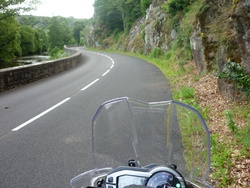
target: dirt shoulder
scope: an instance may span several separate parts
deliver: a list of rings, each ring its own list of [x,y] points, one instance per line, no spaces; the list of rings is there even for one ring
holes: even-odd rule
[[[199,105],[204,109],[208,107],[208,117],[206,121],[209,127],[210,132],[212,136],[216,134],[217,135],[216,140],[224,145],[228,148],[228,152],[229,160],[224,162],[223,166],[226,170],[225,175],[228,179],[227,180],[228,187],[236,187],[238,188],[243,187],[245,188],[250,187],[250,158],[245,155],[241,153],[242,145],[238,143],[234,135],[230,129],[227,124],[227,117],[223,114],[226,110],[241,106],[242,107],[250,107],[249,101],[243,101],[239,103],[235,103],[227,99],[223,94],[218,91],[217,82],[217,77],[211,74],[208,74],[203,76],[199,76],[192,62],[185,66],[185,70],[192,70],[180,78],[185,84],[191,87],[195,88],[195,96],[198,100]],[[218,185],[222,183],[219,181],[226,181],[221,177],[217,177],[217,179],[214,179],[214,173],[219,173],[220,169],[215,166],[212,161],[212,166],[210,178],[210,183],[212,183],[214,187],[223,187]],[[239,117],[235,116],[234,119],[236,127],[240,128],[245,126],[248,121],[244,118]]]

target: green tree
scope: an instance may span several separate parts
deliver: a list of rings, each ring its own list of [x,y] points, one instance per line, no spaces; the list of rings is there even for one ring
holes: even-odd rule
[[[17,22],[14,17],[8,17],[8,18],[0,20],[0,67],[6,67],[12,63],[14,59],[18,56],[21,56],[22,52],[20,45],[21,42],[20,41],[19,26]]]
[[[41,29],[35,29],[30,26],[24,25],[20,28],[21,41],[22,55],[39,54],[46,51],[47,49],[47,36],[45,32]]]
[[[0,16],[0,20],[6,19],[6,18],[18,15],[20,11],[25,12],[29,11],[35,8],[34,7],[34,6],[41,2],[39,1],[41,0],[0,0],[0,12],[1,12]]]
[[[21,43],[21,38],[19,32],[19,25],[16,20],[15,17],[17,15],[22,11],[23,12],[33,9],[34,5],[38,3],[39,0],[0,0],[0,67],[6,67],[12,64],[13,60],[17,57],[15,56],[21,56],[22,52],[20,45]]]
[[[152,0],[140,0],[141,11],[144,16],[146,13],[146,11],[152,2]]]
[[[124,25],[124,29],[127,33],[129,31],[133,23],[141,16],[142,16],[141,6],[140,4],[140,0],[126,0],[125,3],[125,7],[124,5],[125,10]]]
[[[192,3],[196,1],[197,0],[170,0],[166,2],[168,3],[167,4],[166,9],[169,14],[173,16],[175,16],[178,12],[183,11],[185,11]]]
[[[85,25],[84,27],[84,22],[82,21],[77,21],[74,23],[73,36],[75,39],[78,45],[80,45],[81,37],[81,31],[84,29]]]
[[[104,28],[101,30],[105,30],[112,33],[112,31],[117,30],[121,31],[124,29],[123,26],[123,20],[121,14],[118,12],[115,1],[109,0],[96,0],[94,4],[96,19],[96,23],[98,26],[99,27]],[[100,34],[102,34],[101,32]]]
[[[94,4],[96,19],[97,25],[102,28],[111,33],[115,31],[116,33],[122,31],[129,31],[130,28],[134,21],[142,15],[141,4],[141,0],[115,0],[117,1],[111,0],[96,0]]]
[[[48,37],[46,33],[43,29],[39,28],[40,29],[36,29],[36,31],[39,35],[39,44],[38,51],[36,52],[40,53],[45,52],[48,50]]]
[[[17,18],[20,24],[23,25],[28,25],[33,27],[34,28],[41,28],[45,30],[48,26],[49,24],[49,20],[52,18],[48,17],[39,16],[25,15],[20,15],[18,16],[17,17]]]
[[[111,8],[112,6],[112,9],[110,10],[113,10],[108,13],[110,14],[115,13],[119,15],[122,21],[123,25],[123,30],[124,30],[126,26],[125,24],[126,8],[126,4],[125,0],[117,0],[115,1],[109,0],[108,3]]]
[[[34,29],[34,39],[35,37],[34,41],[35,47],[35,51],[33,52],[40,54],[41,52],[41,45],[40,34],[37,29]]]
[[[57,51],[59,49],[63,49],[64,45],[68,44],[69,43],[71,38],[71,34],[69,26],[64,17],[52,17],[48,28],[49,30],[48,34],[49,52],[53,53]]]
[[[27,55],[32,54],[36,52],[36,38],[34,29],[30,26],[22,26],[20,30],[21,40],[22,55]]]

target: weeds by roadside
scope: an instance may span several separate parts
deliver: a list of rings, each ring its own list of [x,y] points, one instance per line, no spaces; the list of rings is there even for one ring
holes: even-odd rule
[[[211,173],[208,179],[214,188],[237,187],[241,188],[250,187],[250,107],[250,101],[245,101],[241,103],[231,103],[221,94],[217,90],[217,78],[212,75],[199,75],[195,70],[194,63],[192,62],[183,66],[175,64],[170,53],[168,61],[163,57],[154,58],[138,56],[152,63],[161,69],[170,83],[173,95],[173,99],[189,104],[199,110],[208,124],[211,134]]]
[[[152,63],[162,71],[170,83],[173,96],[173,99],[189,104],[198,110],[202,115],[208,124],[211,135],[211,173],[209,176],[209,181],[213,186],[215,188],[226,188],[237,187],[241,188],[250,187],[250,107],[250,101],[244,101],[240,103],[233,103],[229,101],[221,94],[217,91],[217,78],[211,74],[199,75],[196,70],[194,63],[192,62],[185,65],[180,64],[176,64],[174,53],[176,52],[170,50],[166,55],[155,58],[151,56],[144,56],[140,54],[126,54],[138,57]]]
[[[223,115],[227,118],[227,122],[226,123],[230,130],[231,130],[234,134],[237,128],[235,124],[234,117],[233,119],[233,114],[231,110],[225,110],[223,114],[225,114]]]

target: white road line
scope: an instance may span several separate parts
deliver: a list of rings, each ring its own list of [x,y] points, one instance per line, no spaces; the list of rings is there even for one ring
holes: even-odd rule
[[[45,115],[56,108],[60,106],[72,98],[66,98],[66,99],[62,101],[45,111],[29,120],[17,127],[11,130],[13,131],[17,131],[31,123],[36,120]],[[92,52],[86,51],[89,53],[91,53],[103,56],[111,60],[112,64],[109,70],[108,70],[101,76],[104,76],[108,74],[114,66],[115,63],[113,59],[110,57],[104,54]],[[88,88],[93,85],[100,80],[99,78],[89,84],[80,90],[82,91],[86,90]]]
[[[60,102],[47,110],[38,115],[22,124],[19,126],[13,129],[12,131],[17,131],[31,123],[36,120],[48,113],[56,108],[60,106],[72,98],[66,98],[66,99]]]
[[[109,70],[105,72],[102,76],[103,76],[107,75],[110,71],[110,68]]]
[[[83,91],[85,90],[94,84],[99,81],[99,78],[97,79],[85,87],[80,90]]]
[[[111,70],[114,66],[115,62],[114,61],[110,56],[103,54],[95,52],[85,51],[85,52],[94,54],[98,55],[103,56],[111,60],[112,64],[109,70]]]

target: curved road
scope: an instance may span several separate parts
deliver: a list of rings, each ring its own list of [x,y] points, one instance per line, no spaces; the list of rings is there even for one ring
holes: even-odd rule
[[[71,69],[53,76],[7,92],[0,93],[0,187],[6,188],[17,187],[19,188],[70,187],[69,183],[70,179],[84,171],[92,169],[91,148],[91,121],[94,114],[100,104],[109,99],[126,96],[132,98],[150,102],[170,99],[171,95],[166,79],[159,69],[152,65],[142,60],[132,57],[114,54],[89,52],[79,48],[82,52],[82,60],[77,67]]]

